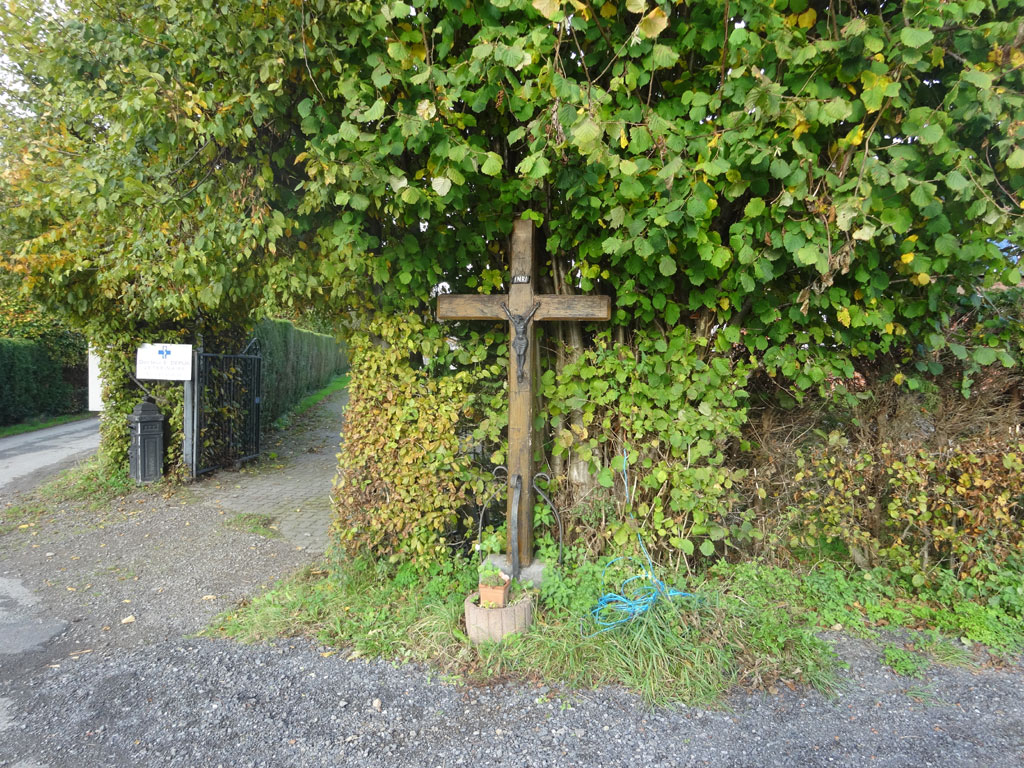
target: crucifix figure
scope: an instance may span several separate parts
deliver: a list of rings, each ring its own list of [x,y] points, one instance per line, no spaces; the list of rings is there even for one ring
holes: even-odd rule
[[[508,554],[510,562],[525,567],[531,563],[533,555],[534,457],[534,433],[533,420],[537,355],[534,340],[534,322],[546,321],[610,320],[611,302],[609,296],[535,294],[534,226],[532,221],[519,219],[514,225],[511,248],[511,283],[508,295],[450,294],[438,296],[438,320],[508,320],[510,331],[508,451]]]
[[[540,303],[535,303],[528,315],[513,315],[504,302],[501,306],[514,330],[512,346],[516,356],[517,366],[517,382],[521,384],[524,380],[526,354],[529,343],[527,326],[539,307]]]

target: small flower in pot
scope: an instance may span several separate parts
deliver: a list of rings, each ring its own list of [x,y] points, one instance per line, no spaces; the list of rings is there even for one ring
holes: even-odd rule
[[[491,607],[502,608],[506,606],[510,584],[509,578],[503,574],[497,566],[485,560],[479,567],[478,571],[479,581],[480,603],[481,607]]]

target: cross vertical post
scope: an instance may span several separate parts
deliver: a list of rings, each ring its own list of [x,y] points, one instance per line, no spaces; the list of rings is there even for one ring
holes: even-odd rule
[[[512,510],[513,494],[509,493],[507,521],[511,527],[513,519],[519,523],[516,538],[519,565],[530,566],[533,549],[533,515],[535,496],[533,488],[534,466],[534,435],[533,420],[535,389],[534,362],[537,358],[535,352],[533,318],[536,312],[534,289],[535,279],[534,234],[533,222],[521,219],[515,222],[512,238],[510,259],[511,283],[508,296],[508,314],[513,318],[526,318],[526,323],[510,321],[510,340],[508,442],[507,466],[509,479],[519,474],[522,483],[519,510]],[[512,531],[508,530],[509,557],[512,553]]]

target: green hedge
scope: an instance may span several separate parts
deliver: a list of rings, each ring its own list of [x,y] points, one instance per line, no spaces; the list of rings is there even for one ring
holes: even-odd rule
[[[335,375],[347,371],[348,363],[345,347],[332,336],[299,330],[289,322],[278,320],[263,320],[257,326],[255,331],[263,356],[263,389],[261,411],[261,421],[264,428],[284,413],[310,391],[324,386]]]
[[[41,343],[19,339],[0,338],[0,426],[10,425],[38,415],[54,415],[70,411],[72,398],[72,387],[65,381],[61,363],[53,358]]]

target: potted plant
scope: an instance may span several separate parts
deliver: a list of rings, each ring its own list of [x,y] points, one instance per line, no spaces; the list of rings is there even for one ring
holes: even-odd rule
[[[478,568],[480,603],[481,607],[491,607],[502,608],[506,606],[511,580],[502,573],[498,567],[485,559]]]

